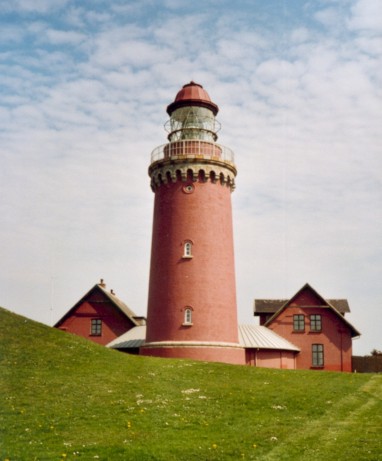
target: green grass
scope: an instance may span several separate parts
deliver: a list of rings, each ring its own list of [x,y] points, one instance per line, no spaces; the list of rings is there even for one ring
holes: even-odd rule
[[[286,371],[187,361],[130,356],[98,346],[81,338],[53,329],[0,309],[0,460],[102,460],[173,461],[272,460],[337,461],[382,460],[382,376],[375,374],[349,374],[303,371]]]

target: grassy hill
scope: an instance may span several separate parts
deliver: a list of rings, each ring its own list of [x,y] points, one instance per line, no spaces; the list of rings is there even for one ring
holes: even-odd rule
[[[0,460],[125,460],[149,461],[271,460],[338,461],[382,460],[382,376],[374,374],[346,374],[323,372],[274,370],[198,362],[129,356],[94,344],[83,339],[48,327],[0,309]]]

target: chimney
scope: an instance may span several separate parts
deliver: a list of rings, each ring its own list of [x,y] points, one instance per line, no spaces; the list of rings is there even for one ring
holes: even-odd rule
[[[107,287],[106,286],[106,283],[104,283],[104,279],[101,278],[99,283],[98,285],[102,287],[103,288]]]

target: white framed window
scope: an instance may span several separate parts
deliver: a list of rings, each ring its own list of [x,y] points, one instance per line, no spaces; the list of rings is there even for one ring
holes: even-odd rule
[[[193,312],[192,308],[188,307],[187,306],[184,310],[184,318],[183,325],[187,325],[189,326],[193,324],[192,319]]]
[[[192,242],[188,241],[187,240],[184,244],[183,251],[183,258],[191,258],[193,257],[192,252]]]

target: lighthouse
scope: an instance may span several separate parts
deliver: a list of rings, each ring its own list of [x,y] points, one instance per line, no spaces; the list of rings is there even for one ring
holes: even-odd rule
[[[154,207],[146,339],[140,354],[160,357],[183,358],[239,364],[245,364],[245,351],[239,344],[237,315],[231,195],[235,187],[236,168],[232,150],[217,143],[217,134],[221,126],[215,118],[219,109],[202,86],[193,81],[183,86],[166,110],[170,118],[165,125],[168,132],[168,142],[152,151],[149,172],[154,199]]]

